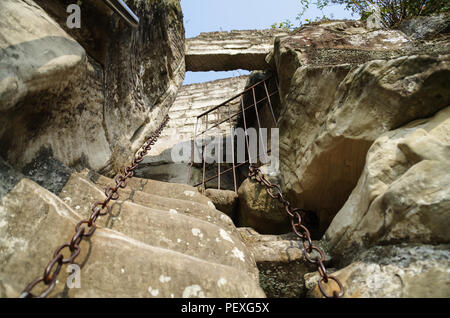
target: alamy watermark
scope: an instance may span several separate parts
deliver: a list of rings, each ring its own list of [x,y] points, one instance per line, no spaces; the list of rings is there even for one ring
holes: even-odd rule
[[[204,161],[209,164],[218,163],[237,164],[244,163],[247,159],[251,163],[255,163],[259,162],[265,165],[270,164],[271,171],[278,171],[279,165],[279,128],[270,128],[270,145],[268,138],[268,128],[263,128],[257,129],[252,127],[245,130],[242,128],[232,128],[230,134],[224,136],[220,130],[211,131],[208,135],[204,135],[191,141],[182,142],[174,146],[171,151],[171,160],[175,163],[201,163]]]
[[[71,4],[67,6],[66,12],[69,14],[66,21],[66,24],[69,29],[77,28],[81,28],[81,9],[79,5],[77,4]]]
[[[66,286],[70,289],[77,288],[77,289],[81,288],[81,270],[79,266],[79,265],[72,263],[67,266],[66,271],[67,273],[71,273],[67,276],[66,282]]]

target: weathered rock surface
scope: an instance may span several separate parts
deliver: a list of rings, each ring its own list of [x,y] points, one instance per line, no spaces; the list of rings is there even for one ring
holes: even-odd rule
[[[232,219],[234,218],[238,203],[238,195],[233,191],[227,190],[209,189],[205,189],[204,195],[211,199],[212,202],[216,208],[227,215]]]
[[[450,298],[450,278],[448,271],[450,264],[450,245],[433,245],[402,244],[398,245],[373,247],[362,254],[352,263],[346,267],[332,274],[340,279],[345,287],[345,298],[418,298],[425,297],[430,298],[437,297]],[[307,286],[311,288],[308,293],[308,297],[322,297],[316,282],[319,274],[307,276]],[[328,284],[323,284],[328,294],[337,289],[337,285],[333,282]]]
[[[49,89],[56,94],[61,93],[81,72],[86,66],[86,54],[84,49],[55,23],[45,12],[32,2],[4,0],[1,5],[1,22],[2,38],[0,46],[2,51],[1,60],[1,106],[0,110],[4,112],[12,109],[17,103],[28,95],[37,94]],[[48,50],[42,53],[44,47]]]
[[[24,176],[20,173],[18,172],[0,157],[0,199],[4,197]]]
[[[425,39],[433,37],[442,34],[442,35],[450,33],[450,13],[447,12],[428,16],[421,16],[413,17],[403,21],[399,24],[398,29],[403,32],[411,38],[415,40]]]
[[[264,70],[268,68],[265,58],[272,48],[275,37],[289,34],[285,30],[279,29],[270,29],[266,30],[249,30],[225,32],[221,32],[201,33],[198,37],[187,39],[186,44],[186,70],[191,71],[225,71],[238,69],[255,70]]]
[[[64,31],[67,15],[64,3],[52,4],[47,1],[38,1],[51,16],[33,1],[17,1],[5,0],[0,3],[1,18],[0,41],[0,133],[1,155],[16,168],[20,170],[34,159],[39,152],[46,148],[57,159],[69,167],[81,166],[112,173],[124,165],[143,142],[157,127],[171,105],[184,76],[184,32],[180,6],[178,0],[162,1],[129,1],[128,5],[142,18],[138,29],[127,28],[111,15],[111,10],[90,1],[83,1],[82,8],[86,34],[76,29]],[[94,40],[91,36],[94,28],[100,31]],[[77,40],[86,39],[80,45]]]
[[[316,269],[303,257],[303,248],[301,240],[295,234],[291,233],[280,235],[261,235],[252,228],[237,228],[244,242],[253,253],[259,270],[260,284],[268,297],[273,298],[293,298],[304,297],[306,292],[303,275]],[[326,254],[326,264],[329,260],[329,256]]]
[[[134,200],[134,194],[122,197],[123,201],[116,201],[111,216],[98,220],[99,227],[90,240],[82,240],[81,253],[76,260],[81,269],[81,288],[68,289],[65,283],[67,276],[62,269],[55,289],[50,295],[57,297],[265,297],[258,285],[258,275],[253,256],[241,241],[229,218],[215,209],[199,202],[210,202],[207,198],[185,195],[185,187],[174,188],[170,196],[161,198],[160,206],[154,203],[147,208],[144,193],[151,184],[153,193],[158,188],[164,190],[162,183],[151,183],[144,185],[138,180],[142,187],[134,192],[139,200]],[[58,197],[26,178],[21,179],[0,201],[0,297],[17,297],[29,281],[40,275],[57,246],[70,239],[76,222],[87,216],[92,202],[103,197],[103,192],[81,174],[74,174]],[[193,216],[175,209],[177,202],[173,197],[184,197],[185,208],[190,206],[198,212]],[[206,212],[217,219],[209,221],[201,220],[200,215]],[[168,208],[174,203],[174,208]]]
[[[188,190],[177,188],[175,183],[171,192],[182,192],[181,198],[174,198],[162,195],[155,194],[155,191],[139,186],[134,185],[129,188],[121,189],[120,202],[130,202],[150,208],[167,211],[171,209],[174,215],[176,212],[182,214],[208,222],[218,224],[222,227],[230,231],[234,231],[234,226],[232,220],[221,212],[217,211],[209,200],[205,201],[203,197],[198,195],[192,195],[191,191],[196,190],[191,188]],[[105,192],[98,189],[106,188],[108,184],[115,184],[114,180],[102,177],[100,177],[91,171],[84,170],[79,174],[72,175],[65,187],[59,195],[65,202],[68,194],[83,186],[88,188],[85,195],[78,197],[79,201],[91,201],[96,202],[95,198],[99,199],[97,194]],[[79,205],[83,212],[88,213],[89,205]],[[112,208],[119,210],[122,204],[118,204]],[[117,211],[114,215],[122,213],[121,211]],[[70,195],[68,201],[73,201]],[[184,194],[186,190],[188,195]]]
[[[366,164],[357,186],[353,191],[348,200],[333,220],[324,237],[332,254],[348,254],[349,250],[355,251],[362,248],[380,244],[393,244],[404,241],[429,244],[450,243],[450,173],[450,108],[446,107],[432,118],[415,121],[405,126],[381,135],[370,148],[366,160]]]
[[[449,104],[450,98],[447,82],[449,75],[449,43],[444,41],[437,45],[411,42],[402,32],[390,30],[367,30],[361,21],[334,21],[326,23],[307,26],[290,36],[277,38],[272,59],[277,68],[280,88],[280,95],[283,105],[278,123],[280,130],[280,165],[283,187],[288,199],[294,206],[316,212],[320,220],[320,232],[324,232],[335,215],[344,204],[356,184],[364,166],[365,156],[372,142],[381,134],[416,119],[430,116]]]
[[[264,187],[255,181],[250,179],[245,179],[238,189],[239,201],[239,207],[237,219],[237,224],[242,227],[249,227],[253,228],[258,232],[262,234],[278,234],[287,233],[290,228],[290,224],[288,216],[283,206],[278,201],[271,198],[267,193],[265,187]],[[277,178],[268,178],[271,182],[276,183]]]

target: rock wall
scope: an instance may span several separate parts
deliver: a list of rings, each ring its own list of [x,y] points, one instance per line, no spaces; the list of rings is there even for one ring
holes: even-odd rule
[[[15,1],[7,0],[0,3],[1,26],[0,30],[0,113],[0,155],[20,170],[44,150],[69,167],[85,167],[112,174],[122,168],[167,113],[184,78],[184,32],[181,9],[178,1],[129,1],[128,5],[137,13],[141,20],[139,28],[133,29],[128,27],[100,1],[83,1],[81,6],[82,28],[69,30],[65,26],[67,15],[65,8],[72,1]]]
[[[448,253],[450,209],[449,176],[450,150],[450,93],[448,82],[450,75],[450,55],[449,14],[407,20],[401,30],[369,29],[361,21],[334,21],[307,25],[287,36],[276,38],[273,52],[267,56],[267,62],[278,74],[281,101],[278,125],[280,129],[280,172],[269,178],[280,185],[291,206],[303,209],[302,221],[330,257],[327,266],[329,273],[340,279],[345,289],[345,297],[450,297],[450,289]],[[259,218],[250,225],[263,234],[282,233],[285,223],[280,222],[276,229],[267,229],[282,217],[283,207],[269,197],[263,188],[251,180],[246,180],[239,190],[240,213],[244,219]],[[271,269],[260,274],[267,294],[283,298],[286,274],[281,276],[275,273],[296,264],[295,258],[280,266],[282,259],[268,259],[263,267]],[[310,272],[298,281],[298,286],[305,286],[307,297],[322,297],[317,283],[320,278],[319,272]],[[278,247],[267,244],[255,247],[258,253],[276,253]],[[340,288],[332,280],[322,284],[329,295]]]
[[[337,212],[341,209],[357,182],[364,166],[366,154],[372,143],[383,133],[401,126],[413,120],[430,116],[449,104],[450,98],[447,82],[449,75],[449,42],[445,40],[434,42],[414,42],[401,32],[393,30],[367,30],[362,22],[344,21],[307,26],[290,36],[277,39],[273,55],[269,56],[277,66],[282,104],[279,123],[280,131],[280,164],[283,186],[289,198],[296,206],[316,212],[320,221],[320,232],[324,232]]]
[[[384,133],[371,145],[366,157],[366,163],[357,185],[343,207],[338,213],[327,230],[324,238],[333,253],[350,256],[358,250],[380,244],[384,245],[407,241],[411,243],[441,244],[450,242],[450,234],[448,230],[450,223],[450,110],[448,106],[431,118],[414,121],[398,129]]]
[[[270,29],[266,30],[243,30],[227,32],[219,32],[201,33],[198,37],[187,39],[186,44],[186,70],[191,71],[225,71],[238,69],[255,70],[264,70],[268,68],[265,58],[272,48],[275,37],[282,35],[287,35],[287,31],[280,29]]]

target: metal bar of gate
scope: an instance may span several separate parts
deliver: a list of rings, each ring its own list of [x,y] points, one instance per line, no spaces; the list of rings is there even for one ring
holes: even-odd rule
[[[194,137],[192,141],[191,142],[191,156],[188,173],[188,177],[187,184],[190,184],[192,169],[192,167],[194,163],[195,158],[194,157],[195,151],[194,153],[196,141],[197,128],[198,128],[199,117],[198,119],[197,117],[194,130]]]
[[[236,95],[222,103],[212,108],[197,116],[198,117],[202,117],[218,108],[223,106],[227,104],[231,101],[243,95],[247,92],[253,88],[257,86],[266,80],[268,80],[275,76],[273,75],[267,78],[256,83],[248,87],[240,93]]]
[[[230,114],[230,110],[231,109],[227,108],[230,125],[230,130],[231,134],[230,135],[231,139],[232,155],[232,162],[233,178],[234,188],[236,195],[237,193],[237,188],[236,169],[235,162],[234,143],[234,136],[233,125]]]
[[[209,128],[210,129],[214,128],[228,120],[228,119],[233,118],[237,116],[241,113],[242,113],[242,109],[234,114],[229,118],[227,118],[217,124],[214,125]],[[270,97],[274,96],[274,95],[278,94],[278,91],[277,91],[270,93]],[[269,97],[265,97],[261,99],[256,102],[259,103],[267,99]],[[253,104],[244,108],[247,110],[253,107],[254,107]],[[205,130],[198,134],[196,135],[198,136],[203,134],[207,131]],[[199,119],[202,116],[198,116]],[[224,106],[226,105],[221,105]]]
[[[218,190],[220,190],[221,178],[221,158],[221,154],[222,140],[220,134],[220,127],[219,125],[218,134],[218,148],[217,146],[218,152],[217,156],[218,170]],[[220,121],[220,113],[219,109],[221,108],[218,108],[217,111],[217,121]]]
[[[203,140],[203,144],[202,161],[203,167],[202,171],[203,189],[206,189],[205,181],[206,175],[206,159],[205,161],[206,146],[204,140],[205,139],[201,139]],[[206,132],[208,129],[208,114],[206,114]]]
[[[263,153],[265,154],[267,153],[264,145],[264,141],[262,137],[262,133],[260,119],[257,105],[256,98],[255,90],[253,87],[252,91],[254,103],[255,110],[256,114],[257,122],[258,126],[259,138],[261,142],[261,145],[263,149]]]
[[[127,22],[126,23],[133,27],[138,27],[139,23],[139,19],[135,13],[131,10],[123,0],[103,0],[105,4],[109,7],[123,19]]]
[[[235,168],[238,168],[244,165],[249,163],[249,159],[246,160],[246,161],[235,165]],[[231,171],[234,168],[229,168],[220,173],[223,175]],[[212,180],[218,176],[212,176],[205,180],[206,183]],[[194,187],[197,187],[203,184],[203,182],[197,183],[199,184],[194,185]],[[269,149],[268,152],[268,154],[271,153],[271,149]],[[256,157],[259,158],[259,155]],[[237,191],[237,190],[238,189],[234,190]]]
[[[250,162],[251,162],[250,153],[250,149],[249,145],[248,134],[246,120],[244,104],[243,99],[241,99],[241,106],[243,115],[244,125],[244,131],[246,144],[247,148],[247,152],[249,157]]]
[[[266,81],[264,81],[264,87],[268,101],[271,113],[274,121],[275,127],[277,127],[277,123],[273,109],[270,97],[266,83]]]

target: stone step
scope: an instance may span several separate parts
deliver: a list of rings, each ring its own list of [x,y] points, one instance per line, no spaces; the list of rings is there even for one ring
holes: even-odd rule
[[[137,178],[138,177],[134,177],[127,180],[127,187],[150,194],[176,199],[192,201],[206,205],[212,208],[215,208],[212,202],[206,197],[200,194],[197,188],[184,184],[168,183],[154,180]],[[113,179],[97,174],[93,173],[88,170],[83,170],[81,173],[94,183],[102,188],[111,187],[115,185],[115,181]]]
[[[215,262],[237,268],[244,271],[251,271],[254,263],[253,257],[246,257],[242,251],[246,247],[241,241],[237,230],[231,231],[210,222],[184,214],[179,213],[174,209],[157,209],[144,206],[135,202],[118,200],[111,202],[111,214],[97,219],[97,225],[120,232],[134,239],[147,244],[179,252],[211,262]],[[60,196],[71,208],[76,210],[85,218],[90,217],[92,204],[105,198],[105,193],[86,180],[74,174],[63,189]],[[166,201],[171,199],[160,197],[159,200]],[[207,207],[197,203],[198,207]],[[218,215],[221,211],[216,211]]]
[[[233,267],[219,263],[230,256],[224,256],[231,247],[243,243],[218,244],[216,250],[217,260],[209,261],[174,250],[145,243],[115,230],[99,227],[91,238],[80,243],[81,252],[76,261],[81,268],[80,277],[80,288],[67,288],[65,284],[69,274],[64,266],[60,273],[56,287],[49,297],[264,297],[264,293],[259,287],[255,268]],[[28,179],[23,178],[0,200],[0,215],[2,222],[0,229],[0,297],[17,297],[31,280],[41,275],[57,247],[64,242],[69,241],[74,232],[74,226],[84,215],[73,209],[61,199]],[[158,215],[157,210],[147,209],[141,211],[137,204],[128,203],[136,207],[136,213],[141,212],[142,227],[132,221],[131,210],[126,212],[122,217],[136,228],[136,232],[142,230],[153,231],[157,224],[152,228],[147,228],[147,215]],[[188,227],[192,225],[186,216],[176,215],[171,218],[164,211],[167,222],[165,228],[169,232],[174,232],[181,223],[188,222]],[[203,241],[209,239],[211,243],[218,236],[208,231],[216,225],[195,224],[198,228],[202,227]],[[250,253],[244,247],[242,252],[248,263]],[[68,251],[62,251],[66,258]],[[150,220],[158,222],[157,217]],[[38,285],[36,292],[42,287]],[[173,221],[180,218],[181,222]]]
[[[208,205],[201,204],[193,201],[169,198],[143,192],[132,189],[127,187],[118,191],[120,196],[118,201],[114,201],[119,204],[124,201],[138,204],[146,207],[164,211],[170,214],[178,213],[182,214],[215,224],[227,230],[232,232],[236,231],[234,224],[230,217],[218,210]],[[79,208],[89,212],[94,202],[102,200],[106,197],[104,193],[106,188],[102,188],[88,180],[85,175],[76,173],[72,175],[62,191],[60,195],[64,200],[68,194],[73,193],[83,186],[89,188],[86,192],[88,195],[85,201],[87,203]]]

